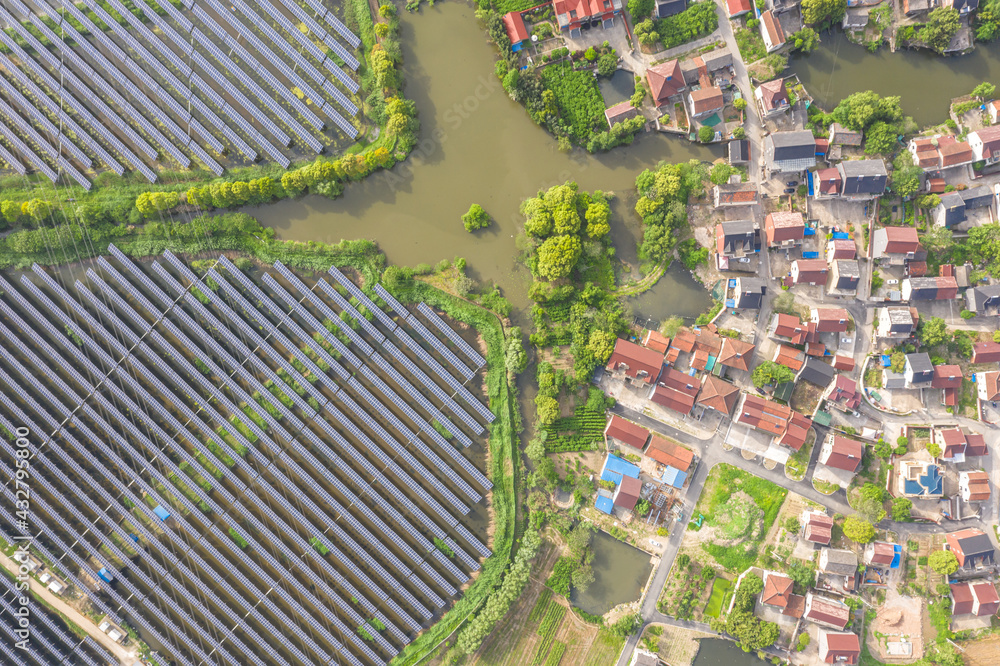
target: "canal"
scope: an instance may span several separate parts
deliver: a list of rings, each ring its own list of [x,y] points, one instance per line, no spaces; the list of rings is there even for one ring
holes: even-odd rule
[[[903,50],[891,53],[886,46],[873,55],[862,46],[849,42],[842,31],[822,33],[820,47],[811,54],[793,56],[789,66],[790,72],[797,74],[807,90],[825,110],[830,110],[843,98],[857,91],[872,90],[884,96],[900,96],[904,113],[913,117],[919,127],[942,122],[948,117],[949,100],[970,93],[975,86],[984,81],[1000,84],[1000,43],[978,44],[972,54],[955,57],[941,57],[926,51]]]
[[[401,13],[406,95],[417,103],[422,127],[420,145],[406,162],[348,187],[343,197],[334,202],[317,196],[288,200],[249,211],[265,224],[274,227],[282,239],[336,242],[344,238],[370,238],[376,240],[390,262],[412,266],[461,256],[467,259],[471,277],[499,284],[515,307],[515,317],[523,322],[529,273],[516,262],[519,252],[514,242],[524,220],[517,211],[522,200],[549,186],[575,179],[583,190],[600,189],[618,194],[613,206],[614,240],[623,259],[635,261],[639,222],[632,209],[635,176],[661,161],[714,160],[722,155],[721,147],[710,149],[684,140],[655,133],[641,135],[632,147],[594,156],[577,149],[567,154],[557,151],[555,140],[531,121],[524,109],[505,94],[493,73],[494,51],[468,4],[451,2],[423,8],[419,14]],[[460,219],[473,202],[481,204],[497,221],[490,229],[473,235],[466,232]],[[693,290],[689,282],[677,291],[676,303],[687,312],[704,312],[709,301],[700,285]],[[614,85],[631,94],[631,82],[620,74]],[[660,283],[670,293],[674,272]]]

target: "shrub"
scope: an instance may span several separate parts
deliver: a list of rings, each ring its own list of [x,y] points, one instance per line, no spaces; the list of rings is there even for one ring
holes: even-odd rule
[[[467,213],[462,216],[462,220],[466,231],[471,232],[486,228],[491,224],[491,218],[479,204],[473,203],[470,207]]]

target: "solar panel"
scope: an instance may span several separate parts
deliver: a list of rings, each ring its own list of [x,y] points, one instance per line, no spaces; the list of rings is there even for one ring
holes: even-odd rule
[[[460,336],[435,312],[425,303],[421,302],[418,306],[418,310],[454,344],[456,345],[477,368],[483,367],[486,363],[485,359],[476,351]]]
[[[429,343],[449,364],[468,380],[472,378],[475,373],[471,370],[449,349],[436,337],[415,317],[412,315],[406,319],[406,323],[417,332],[419,336]]]

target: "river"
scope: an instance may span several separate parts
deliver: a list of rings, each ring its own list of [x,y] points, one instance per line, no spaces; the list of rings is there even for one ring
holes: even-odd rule
[[[348,187],[343,197],[333,202],[315,195],[248,210],[285,239],[336,242],[343,238],[370,238],[376,240],[390,262],[410,266],[463,256],[473,278],[497,283],[515,306],[515,318],[523,322],[529,274],[519,264],[515,238],[524,220],[517,211],[521,201],[543,188],[575,179],[583,190],[603,189],[620,195],[613,205],[613,237],[622,260],[635,263],[639,221],[633,211],[635,176],[661,161],[714,160],[722,155],[721,147],[709,148],[654,132],[640,136],[633,146],[593,157],[579,149],[567,154],[558,152],[555,140],[531,121],[524,109],[505,94],[493,74],[495,55],[470,5],[454,1],[423,7],[419,14],[401,13],[406,95],[417,103],[422,127],[420,145],[406,162]],[[675,307],[685,314],[703,312],[710,304],[703,288],[689,279],[671,289],[670,277],[660,281],[671,298],[667,312]],[[481,204],[497,221],[490,229],[473,235],[466,232],[460,219],[472,202]],[[664,316],[664,306],[639,313],[657,320]]]
[[[886,46],[873,55],[862,46],[849,42],[841,30],[821,34],[821,46],[811,54],[794,56],[790,62],[790,71],[798,75],[807,90],[824,109],[830,110],[843,98],[857,91],[872,90],[884,96],[899,95],[904,113],[911,116],[920,127],[942,122],[948,117],[949,100],[970,93],[975,86],[984,81],[1000,84],[1000,43],[978,44],[972,54],[954,57],[941,57],[926,51],[903,50],[891,53]]]

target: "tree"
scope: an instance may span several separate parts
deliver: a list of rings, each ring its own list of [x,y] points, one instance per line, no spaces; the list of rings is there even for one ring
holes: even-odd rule
[[[746,138],[746,133],[743,127],[736,127],[733,131],[733,138],[735,139],[742,140]]]
[[[610,232],[610,226],[609,222],[611,213],[610,207],[605,201],[594,201],[588,207],[585,213],[585,217],[587,221],[587,235],[592,239],[598,239],[603,237]]]
[[[678,566],[682,569],[686,569],[690,563],[690,556],[682,553],[677,558],[677,562]]]
[[[538,395],[535,400],[539,421],[544,425],[552,424],[559,416],[559,404],[557,400],[550,396]]]
[[[682,317],[677,316],[673,316],[662,323],[659,331],[661,335],[670,338],[675,337],[677,333],[684,325]]]
[[[883,459],[887,459],[891,457],[893,450],[891,445],[883,439],[879,439],[874,448],[875,455]]]
[[[932,48],[940,53],[948,46],[952,38],[958,31],[960,27],[960,15],[957,9],[946,7],[938,7],[929,13],[927,22],[917,33],[918,38]]]
[[[761,388],[766,385],[775,385],[786,382],[793,381],[795,377],[795,373],[789,367],[781,365],[769,360],[764,360],[753,370],[752,377],[752,381],[756,388]]]
[[[816,574],[815,573],[815,566],[810,562],[804,562],[797,560],[791,560],[787,568],[787,574],[794,581],[796,588],[800,591],[804,591],[812,588],[815,583]]]
[[[939,317],[933,317],[927,320],[921,320],[918,332],[918,338],[923,346],[932,347],[944,343],[949,337],[947,327],[943,318]]]
[[[744,111],[747,107],[747,100],[741,97],[734,100],[733,103],[734,108],[739,111]]]
[[[904,149],[893,162],[894,167],[889,179],[890,187],[895,194],[905,199],[916,193],[919,189],[922,170],[919,166],[914,165],[912,154]]]
[[[854,93],[841,101],[830,114],[835,121],[857,131],[867,131],[872,124],[879,121],[891,124],[898,123],[904,119],[899,96],[883,97],[872,91],[868,90]]]
[[[12,225],[17,223],[22,214],[21,206],[16,202],[8,200],[0,201],[0,213],[6,222]]]
[[[505,365],[510,378],[524,370],[527,364],[528,360],[526,352],[522,343],[520,327],[512,327],[509,332],[505,348]]]
[[[926,449],[929,454],[934,458],[938,458],[941,454],[942,450],[939,444],[935,441],[932,441],[927,444]]]
[[[788,40],[792,45],[792,50],[800,50],[806,54],[810,53],[815,50],[819,43],[819,34],[813,29],[809,27],[804,28],[790,35]]]
[[[939,574],[948,576],[956,572],[959,567],[959,563],[955,554],[949,550],[940,550],[932,553],[928,559],[928,563],[932,569]]]
[[[831,23],[838,23],[842,21],[846,13],[847,4],[846,0],[803,0],[801,4],[801,10],[804,23],[811,25],[827,21]]]
[[[892,152],[898,147],[898,133],[894,126],[884,122],[879,121],[872,124],[865,134],[864,139],[865,145],[864,152],[869,155],[882,154],[887,154]]]
[[[648,515],[651,509],[652,505],[647,500],[643,499],[639,499],[635,506],[635,511],[639,516],[644,516]]]
[[[843,531],[845,536],[859,544],[865,544],[871,541],[875,536],[875,529],[872,524],[860,516],[856,515],[851,515],[846,518],[843,525]]]
[[[473,203],[470,207],[467,213],[462,216],[462,220],[466,231],[470,232],[486,228],[491,224],[491,218],[479,204]]]
[[[595,578],[591,565],[583,565],[576,569],[571,576],[573,587],[577,589],[580,593],[584,593],[589,588],[590,584],[594,582]]]
[[[560,235],[546,239],[538,249],[538,271],[542,277],[551,280],[555,280],[569,276],[579,259],[582,250],[579,238],[568,235]]]
[[[892,500],[891,513],[893,521],[900,522],[907,521],[911,518],[912,501],[904,497],[897,497]]]
[[[724,162],[720,162],[712,166],[710,173],[710,179],[714,184],[719,185],[727,183],[731,175],[735,172],[734,168]]]
[[[927,251],[935,254],[944,252],[948,250],[954,245],[953,232],[949,229],[943,226],[933,225],[921,238],[921,243]]]
[[[610,77],[615,74],[618,68],[618,57],[613,53],[608,53],[600,56],[598,60],[598,74],[605,77]]]
[[[992,98],[997,87],[993,84],[988,82],[983,82],[976,86],[972,91],[972,95],[981,101],[985,101]]]
[[[50,206],[46,201],[35,198],[21,204],[21,209],[23,214],[31,218],[38,225],[50,217]]]
[[[544,442],[540,439],[531,439],[525,449],[525,453],[529,459],[536,463],[545,456],[545,449]]]
[[[627,7],[629,13],[633,20],[634,24],[650,17],[653,11],[655,4],[655,0],[628,0]]]
[[[701,143],[709,143],[714,139],[715,135],[715,130],[711,127],[703,125],[698,131],[698,138]]]

